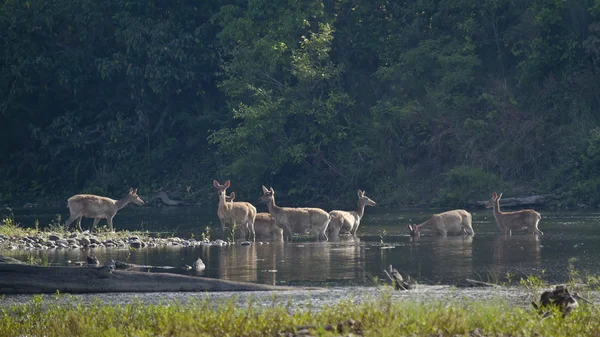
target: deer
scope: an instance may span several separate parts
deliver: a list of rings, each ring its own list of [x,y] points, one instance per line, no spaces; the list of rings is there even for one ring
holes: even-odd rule
[[[81,225],[82,217],[94,218],[94,221],[90,228],[91,233],[101,219],[107,219],[110,231],[114,233],[113,222],[113,218],[119,210],[131,203],[143,206],[144,202],[137,194],[137,189],[130,188],[129,193],[124,198],[117,200],[95,195],[87,194],[81,194],[75,195],[68,199],[67,205],[70,212],[70,218],[65,222],[65,227],[68,231],[70,224],[77,219],[77,227],[80,232],[83,232]]]
[[[329,235],[338,236],[336,235],[350,233],[354,236],[356,236],[357,231],[364,213],[365,206],[376,206],[376,202],[372,200],[365,195],[365,191],[358,190],[358,206],[356,211],[344,211],[336,210],[329,212],[331,220],[328,226],[328,231]]]
[[[512,212],[501,212],[499,202],[502,196],[502,192],[498,195],[495,191],[490,200],[486,201],[485,208],[493,208],[493,213],[496,223],[500,230],[504,235],[511,235],[513,230],[528,229],[531,234],[536,234],[543,235],[543,232],[538,229],[538,224],[541,219],[541,214],[534,210],[530,209],[523,210]]]
[[[255,233],[256,237],[272,237],[283,238],[283,230],[277,226],[273,217],[270,213],[261,212],[256,214],[254,225]],[[235,199],[235,192],[231,192],[230,196],[226,196],[226,202],[233,202]]]
[[[324,210],[317,208],[300,208],[280,207],[275,204],[275,192],[272,187],[268,190],[264,185],[262,186],[263,194],[260,199],[266,203],[270,214],[274,217],[277,226],[283,229],[285,236],[291,240],[292,236],[292,232],[304,234],[307,230],[315,233],[318,241],[322,236],[327,241],[327,230],[330,220],[329,214]]]
[[[472,227],[472,215],[465,210],[459,209],[436,214],[424,222],[419,225],[414,225],[408,224],[409,234],[414,237],[420,236],[421,232],[427,230],[442,236],[447,236],[448,233],[473,235],[475,234]]]
[[[254,225],[256,214],[256,208],[251,204],[247,202],[226,202],[226,191],[230,186],[230,180],[227,180],[223,186],[217,180],[213,180],[213,186],[217,189],[219,197],[219,202],[217,214],[221,224],[223,238],[225,235],[225,230],[226,224],[234,224],[246,232],[245,239],[249,240],[251,234],[255,241],[255,232]]]

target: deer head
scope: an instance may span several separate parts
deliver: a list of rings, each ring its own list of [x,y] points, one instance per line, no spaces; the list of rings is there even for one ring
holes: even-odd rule
[[[267,189],[264,185],[262,186],[263,194],[260,199],[262,201],[267,203],[273,200],[275,192],[274,191],[272,187],[269,189]]]
[[[502,194],[501,192],[499,196],[495,191],[492,195],[491,199],[486,202],[485,207],[486,208],[492,208],[495,204],[496,202],[500,202],[499,201],[502,196]]]
[[[358,190],[359,205],[376,206],[376,202],[369,198],[365,195],[365,191]]]
[[[138,205],[143,205],[144,203],[144,202],[137,194],[137,187],[136,189],[130,188],[130,189],[129,193],[127,197],[131,203],[132,202]]]
[[[228,196],[226,196],[226,202],[233,202],[235,198],[235,192],[230,192],[232,193]]]
[[[217,180],[213,180],[213,186],[217,189],[219,196],[224,195],[226,195],[226,191],[230,186],[230,180],[227,180],[224,185],[221,185]]]
[[[409,231],[410,236],[415,237],[421,236],[420,235],[419,227],[416,225],[414,225],[408,224],[407,226]]]

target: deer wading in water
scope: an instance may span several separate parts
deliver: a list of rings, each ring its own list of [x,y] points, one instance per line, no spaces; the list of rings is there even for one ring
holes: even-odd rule
[[[283,229],[285,237],[291,241],[292,233],[298,233],[303,234],[307,231],[313,232],[318,239],[323,238],[329,240],[326,233],[330,218],[329,214],[324,210],[317,208],[300,208],[280,207],[275,204],[275,193],[272,187],[269,189],[262,185],[263,195],[260,200],[266,202],[270,214],[275,218],[276,225]]]
[[[538,229],[538,224],[541,218],[541,214],[535,211],[536,210],[529,209],[512,212],[501,212],[499,202],[502,196],[502,192],[499,196],[495,191],[490,200],[485,205],[486,208],[493,208],[493,213],[498,227],[503,234],[507,235],[511,235],[513,230],[528,229],[530,233],[535,234],[543,235],[543,232]]]
[[[409,234],[414,237],[420,235],[422,231],[431,231],[439,235],[445,236],[449,233],[457,234],[461,234],[465,233],[469,235],[473,235],[475,234],[472,227],[472,215],[465,210],[453,210],[442,213],[435,214],[429,219],[419,225],[414,226],[410,224],[408,226]]]
[[[218,215],[221,225],[223,238],[225,235],[226,224],[239,226],[239,228],[247,234],[245,236],[248,241],[251,234],[254,241],[255,237],[254,225],[256,214],[256,208],[251,204],[247,202],[227,202],[226,191],[230,186],[230,182],[228,179],[223,186],[217,180],[213,180],[213,186],[217,189],[219,198],[219,203],[217,215]]]
[[[364,213],[365,206],[375,206],[376,202],[372,200],[365,195],[365,191],[358,190],[358,206],[356,211],[346,211],[334,210],[329,213],[331,220],[328,226],[328,231],[329,235],[335,235],[351,233],[356,236],[357,231]]]

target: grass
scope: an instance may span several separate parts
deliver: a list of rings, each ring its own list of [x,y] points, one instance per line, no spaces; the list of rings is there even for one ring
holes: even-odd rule
[[[335,326],[351,319],[356,321],[364,336],[469,336],[475,329],[484,336],[600,336],[600,311],[596,306],[583,305],[565,318],[557,314],[543,320],[530,310],[502,300],[465,302],[457,300],[427,303],[395,300],[383,291],[381,298],[364,302],[359,304],[346,300],[319,310],[293,310],[291,303],[283,298],[273,297],[272,303],[265,307],[253,303],[251,297],[245,306],[239,307],[234,299],[216,304],[207,300],[191,302],[187,304],[169,303],[158,305],[152,305],[136,302],[124,305],[105,304],[98,301],[83,306],[72,300],[58,304],[47,302],[37,295],[29,304],[4,307],[0,312],[0,335],[5,336],[174,336],[276,336],[280,332],[293,332],[296,327],[307,325],[315,326],[313,335],[324,336],[335,335],[324,328],[329,324]],[[347,326],[343,334],[353,333]]]

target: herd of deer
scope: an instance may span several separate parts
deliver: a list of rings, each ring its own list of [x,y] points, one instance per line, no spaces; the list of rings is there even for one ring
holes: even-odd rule
[[[275,204],[275,191],[262,186],[261,201],[266,202],[269,213],[257,213],[256,208],[249,202],[235,202],[235,193],[227,194],[227,190],[230,186],[229,179],[222,185],[215,179],[212,184],[217,189],[219,198],[218,215],[224,236],[226,225],[232,225],[244,232],[246,239],[262,236],[267,236],[291,239],[292,233],[303,234],[307,232],[313,232],[318,239],[328,240],[328,236],[343,234],[356,234],[366,206],[376,206],[375,202],[366,196],[364,191],[358,190],[358,206],[356,211],[346,211],[334,210],[329,213],[319,208],[302,208],[280,207]],[[79,194],[68,199],[68,207],[70,211],[70,217],[65,224],[66,230],[76,220],[78,230],[82,232],[81,223],[83,217],[95,219],[89,231],[92,231],[101,219],[107,219],[110,231],[113,231],[113,219],[118,210],[131,203],[143,206],[144,202],[137,194],[137,189],[131,188],[127,196],[119,200],[88,194]],[[408,225],[410,236],[419,236],[424,231],[430,231],[438,235],[457,234],[474,235],[472,224],[472,215],[464,210],[453,210],[436,214],[419,225]],[[499,202],[501,196],[494,192],[491,199],[485,204],[486,208],[492,208],[496,222],[501,232],[506,235],[511,235],[512,231],[526,229],[533,234],[544,234],[537,228],[541,217],[540,213],[530,209],[513,212],[501,212]]]

